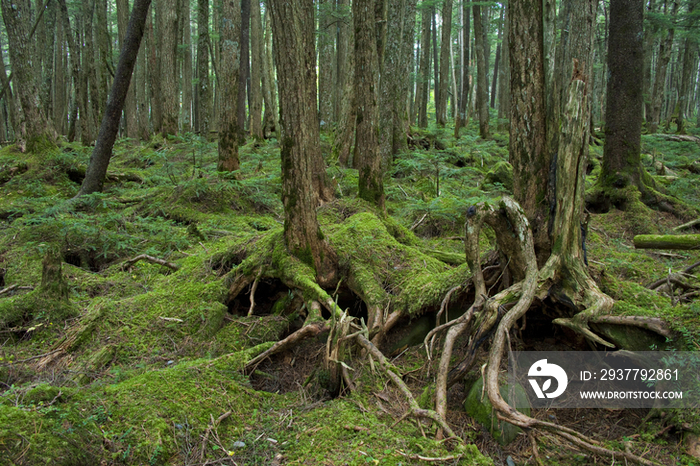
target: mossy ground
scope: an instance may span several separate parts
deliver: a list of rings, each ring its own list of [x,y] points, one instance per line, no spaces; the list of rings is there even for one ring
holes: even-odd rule
[[[91,150],[72,143],[38,154],[18,154],[7,148],[0,151],[0,285],[39,286],[43,258],[48,250],[59,250],[64,259],[63,274],[70,288],[71,312],[61,312],[43,301],[18,314],[16,303],[33,300],[37,292],[21,288],[0,297],[0,392],[0,464],[198,464],[202,437],[212,421],[227,411],[233,413],[209,434],[205,459],[231,457],[240,464],[419,464],[399,454],[433,456],[464,454],[459,464],[489,464],[470,447],[461,453],[441,443],[423,437],[415,421],[394,422],[401,416],[402,399],[359,355],[353,363],[358,391],[332,401],[323,401],[319,376],[283,394],[256,390],[240,370],[245,361],[300,325],[296,314],[283,305],[260,306],[258,314],[247,318],[248,296],[226,300],[232,275],[252,271],[256,258],[273,257],[277,273],[313,282],[313,272],[280,250],[283,213],[280,198],[279,146],[275,140],[248,143],[240,149],[241,169],[237,177],[216,173],[216,146],[188,134],[171,140],[156,138],[144,145],[117,142],[105,192],[71,204],[63,202],[76,194]],[[435,310],[449,288],[468,279],[462,239],[467,207],[509,192],[506,185],[484,182],[489,169],[507,159],[507,135],[496,133],[491,141],[480,141],[474,121],[458,141],[452,138],[452,129],[430,128],[413,136],[433,142],[430,149],[417,148],[398,156],[385,181],[388,217],[379,215],[357,197],[358,171],[332,165],[328,170],[338,199],[320,208],[319,217],[325,236],[338,253],[341,269],[372,303],[403,310],[408,317]],[[605,291],[617,300],[616,311],[625,314],[662,315],[672,321],[680,346],[688,350],[699,344],[698,304],[670,306],[670,300],[645,290],[643,285],[700,259],[696,251],[665,255],[631,248],[632,234],[647,232],[665,233],[680,222],[667,214],[642,209],[631,212],[612,211],[592,216],[587,241],[589,265]],[[645,138],[645,149],[682,175],[667,185],[669,192],[697,205],[697,176],[682,168],[693,157],[684,143],[662,142],[650,136]],[[66,353],[44,368],[40,358],[17,362],[53,351],[75,328],[85,328]],[[425,364],[424,352],[412,348],[396,362],[404,371],[420,371]],[[143,261],[123,270],[122,260],[145,253],[179,264],[177,271]],[[465,420],[461,431],[470,441],[491,442],[472,420]],[[290,290],[266,276],[265,288],[280,293],[279,304]],[[482,234],[484,249],[494,241],[492,231]],[[502,453],[492,457],[501,465]]]

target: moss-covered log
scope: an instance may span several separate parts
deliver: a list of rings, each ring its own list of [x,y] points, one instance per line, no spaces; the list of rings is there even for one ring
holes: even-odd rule
[[[638,249],[672,249],[683,250],[700,249],[700,234],[696,234],[694,235],[638,235],[634,237],[634,246]]]

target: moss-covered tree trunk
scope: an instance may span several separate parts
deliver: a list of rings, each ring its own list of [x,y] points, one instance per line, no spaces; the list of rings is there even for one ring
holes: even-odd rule
[[[239,169],[240,165],[238,153],[238,140],[240,132],[239,121],[236,108],[239,86],[245,84],[239,83],[240,74],[239,69],[241,54],[239,38],[240,34],[240,0],[224,0],[221,11],[221,33],[220,46],[221,60],[219,72],[219,78],[221,85],[221,110],[218,149],[218,157],[217,170],[231,172]]]
[[[378,149],[377,137],[378,121],[377,88],[378,67],[375,32],[373,25],[375,17],[373,0],[355,0],[352,5],[355,33],[355,78],[356,136],[354,154],[354,167],[359,170],[359,197],[377,205],[382,211],[384,207],[384,194],[380,155]]]
[[[316,76],[314,53],[313,29],[303,27],[313,23],[313,0],[290,2],[283,0],[271,0],[269,4],[271,10],[275,56],[278,70],[280,103],[282,187],[282,199],[285,212],[284,239],[289,252],[314,267],[320,284],[327,284],[336,278],[336,260],[335,255],[324,239],[316,217],[316,210],[319,200],[317,193],[313,186],[313,175],[316,159],[320,157],[320,136],[315,94]]]
[[[2,14],[8,36],[10,61],[13,76],[14,88],[21,106],[20,121],[20,132],[29,151],[38,150],[46,143],[53,144],[55,137],[55,132],[51,123],[46,117],[42,109],[37,81],[32,65],[39,57],[34,57],[34,42],[30,38],[30,31],[33,16],[30,2],[26,0],[14,1],[5,0],[1,1],[2,9]]]

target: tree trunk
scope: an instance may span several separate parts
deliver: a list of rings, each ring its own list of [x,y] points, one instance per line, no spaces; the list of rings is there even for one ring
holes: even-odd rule
[[[129,85],[143,34],[151,0],[135,0],[124,41],[124,46],[121,51],[114,81],[111,90],[95,147],[92,153],[81,188],[77,196],[79,196],[101,191],[111,156],[113,145],[117,135],[120,120]]]
[[[262,116],[263,96],[261,88],[261,83],[263,52],[263,39],[261,17],[260,4],[258,0],[254,0],[251,6],[251,71],[250,132],[251,136],[259,140],[263,140]]]
[[[319,93],[318,97],[319,101],[319,116],[320,124],[322,129],[327,129],[334,123],[333,114],[333,59],[335,28],[335,23],[333,15],[333,0],[319,0],[319,9],[318,47],[319,59],[319,70],[318,83]]]
[[[102,116],[99,101],[107,96],[100,96],[95,63],[96,56],[94,48],[93,28],[92,26],[95,14],[95,0],[87,0],[83,2],[84,40],[84,45],[82,53],[83,59],[83,70],[87,75],[87,82],[88,88],[87,92],[88,100],[85,107],[90,109],[89,114],[90,118],[89,122],[91,138],[89,143],[92,143]]]
[[[138,125],[136,99],[136,95],[135,91],[136,83],[130,85],[127,94],[124,106],[125,136],[136,142],[138,135],[137,131]],[[129,13],[129,5],[128,0],[117,0],[118,32],[119,44],[120,50],[124,45],[124,39],[128,25]]]
[[[647,129],[649,133],[656,133],[659,126],[666,81],[668,66],[671,56],[675,31],[675,27],[670,27],[665,38],[660,41],[659,49],[656,66],[656,71],[651,100],[650,111],[647,120]],[[679,0],[672,0],[671,11],[671,22],[675,19],[679,6]]]
[[[97,49],[99,57],[96,61],[97,63],[97,74],[99,95],[103,97],[98,102],[100,115],[104,114],[107,98],[114,70],[112,55],[112,49],[107,20],[107,0],[97,0],[96,5],[96,34]]]
[[[248,85],[250,77],[250,20],[251,0],[240,0],[241,8],[240,50],[241,50],[240,58],[239,81],[237,101],[237,110],[239,129],[241,132],[239,143],[243,144],[245,141],[245,130],[247,126],[246,113],[246,100]],[[220,128],[222,127],[225,117],[220,114]],[[221,63],[221,69],[225,65]]]
[[[471,10],[470,2],[466,0],[462,0],[462,10],[461,15],[463,23],[461,34],[461,45],[462,49],[461,54],[463,57],[461,61],[462,65],[460,72],[461,76],[461,85],[459,90],[458,107],[457,115],[455,123],[455,138],[459,138],[459,131],[462,126],[466,126],[467,122],[467,118],[466,109],[468,104],[470,89],[470,69],[469,65],[470,59],[470,38]]]
[[[494,63],[492,80],[491,93],[490,107],[495,109],[496,105],[499,73],[499,68],[501,56],[502,42],[504,22],[505,7],[501,8],[498,30],[498,35],[496,53]]]
[[[695,71],[695,59],[698,51],[697,42],[691,37],[686,37],[683,58],[683,66],[680,90],[679,91],[679,110],[677,120],[677,134],[686,134],[685,127],[686,116],[689,112],[690,108],[689,103],[689,96],[692,94],[690,80],[691,82],[691,76]]]
[[[10,60],[14,82],[14,88],[21,106],[21,116],[24,120],[20,122],[21,135],[26,142],[26,149],[30,151],[40,150],[44,144],[54,144],[55,134],[53,127],[41,109],[39,90],[31,64],[33,63],[33,42],[29,37],[29,30],[32,22],[26,19],[31,17],[31,6],[27,0],[14,1],[2,0],[2,13],[8,37]]]
[[[151,114],[153,133],[160,133],[163,126],[163,113],[162,90],[160,70],[160,60],[162,37],[161,22],[160,18],[161,14],[160,9],[156,3],[154,6],[154,17],[152,21],[149,14],[148,22],[149,36],[152,39],[150,44],[149,57],[149,77],[151,104]],[[161,2],[165,0],[153,0],[157,2]]]
[[[634,237],[634,246],[638,249],[659,249],[682,250],[695,250],[700,249],[700,235],[696,234],[692,235],[638,235]]]
[[[42,71],[41,92],[42,107],[45,113],[45,118],[51,122],[53,117],[53,87],[52,83],[54,76],[54,49],[56,45],[55,39],[56,17],[56,7],[55,3],[51,2],[46,7],[43,17],[43,38],[37,38],[37,44],[41,45],[38,51],[42,56]],[[37,4],[40,12],[44,5],[44,1],[40,0]]]
[[[355,130],[355,108],[353,104],[354,88],[354,56],[351,52],[354,48],[353,36],[352,20],[349,0],[338,0],[338,13],[344,13],[343,19],[339,21],[338,30],[337,61],[338,70],[337,74],[340,99],[338,106],[338,122],[333,147],[333,153],[337,158],[340,165],[344,167],[348,166]]]
[[[514,196],[523,209],[533,229],[533,235],[538,256],[538,264],[542,264],[549,256],[550,248],[547,227],[550,210],[550,205],[546,180],[550,180],[551,155],[545,152],[546,136],[546,113],[545,109],[542,16],[542,2],[538,0],[512,0],[508,3],[509,33],[509,48],[511,76],[511,114],[509,151],[514,177]]]
[[[438,126],[444,127],[447,120],[447,98],[450,80],[449,77],[450,53],[452,15],[452,0],[444,0],[442,10],[442,26],[439,81],[440,85],[438,92],[436,103],[437,122]]]
[[[192,111],[193,91],[192,76],[193,72],[192,53],[192,41],[190,4],[189,0],[183,1],[184,7],[182,11],[182,41],[181,39],[182,47],[182,130],[187,133],[192,131],[192,119],[193,109]]]
[[[388,0],[386,45],[384,55],[384,63],[382,67],[382,76],[380,80],[379,97],[379,131],[378,136],[379,154],[382,165],[385,169],[391,165],[394,153],[394,126],[398,117],[399,107],[402,103],[401,80],[406,71],[402,67],[402,45],[403,33],[402,28],[403,22],[404,0]]]
[[[209,81],[209,44],[210,40],[209,35],[209,0],[198,0],[198,31],[197,54],[197,86],[195,94],[195,130],[202,136],[206,138],[209,133],[212,108],[212,93]]]
[[[3,89],[6,89],[3,99],[7,102],[7,106],[9,121],[15,135],[21,135],[21,130],[19,126],[18,127],[20,118],[17,114],[16,97],[10,86],[9,79],[7,75],[5,61],[3,54],[3,50],[4,48],[0,37],[0,79]]]
[[[319,282],[323,286],[333,282],[336,274],[337,258],[323,238],[316,216],[316,210],[319,200],[311,178],[316,164],[313,158],[320,158],[320,139],[315,89],[316,85],[315,54],[313,28],[303,27],[313,25],[313,0],[290,2],[283,0],[270,0],[269,5],[271,10],[275,59],[278,69],[280,101],[282,190],[282,199],[285,213],[284,238],[288,251],[314,268]]]
[[[418,103],[416,104],[418,108],[418,126],[421,128],[426,128],[428,124],[427,111],[427,106],[429,98],[430,72],[430,49],[431,27],[431,8],[423,5],[421,19],[422,23],[421,36],[421,52],[418,82]]]
[[[384,210],[384,195],[381,159],[378,150],[377,137],[378,119],[377,96],[377,75],[378,67],[373,24],[374,19],[373,0],[353,0],[353,14],[355,34],[355,97],[356,119],[356,135],[354,155],[354,167],[359,170],[359,189],[358,196],[376,205],[379,209]]]
[[[642,82],[639,78],[643,74],[644,56],[642,35],[643,27],[643,4],[635,0],[612,0],[610,6],[610,31],[608,47],[608,62],[609,76],[607,89],[605,141],[602,169],[598,179],[598,185],[603,188],[618,189],[633,186],[643,190],[640,152],[641,148],[642,115],[643,97]]]
[[[437,29],[436,10],[434,5],[431,12],[431,17],[432,27],[431,25],[432,39],[433,69],[434,70],[433,77],[433,98],[435,103],[436,115],[436,120],[439,113],[438,110],[438,98],[440,91],[440,85],[443,84],[439,81],[438,52]]]
[[[241,5],[240,0],[224,0],[221,15],[220,29],[221,33],[220,43],[221,65],[219,71],[219,82],[221,86],[221,101],[223,106],[220,118],[217,170],[231,172],[239,169],[240,165],[238,154],[238,139],[241,132],[239,126],[241,122],[238,117],[236,110],[239,87],[246,85],[239,81],[241,75],[239,68],[242,53],[237,38],[240,38],[241,33],[237,26],[241,24]]]
[[[400,92],[395,104],[396,108],[395,119],[393,130],[394,133],[392,150],[393,154],[408,150],[407,138],[410,131],[409,120],[411,97],[413,68],[416,10],[417,0],[404,0],[402,12],[403,19],[401,27],[403,32],[401,58],[400,56],[401,67],[399,74]]]
[[[487,69],[483,38],[482,17],[479,4],[476,4],[472,6],[474,18],[475,50],[477,61],[477,82],[476,97],[479,120],[479,131],[481,139],[487,139],[490,137],[489,126],[488,92]]]
[[[503,30],[502,55],[501,64],[499,67],[499,76],[498,94],[498,129],[503,130],[508,128],[508,118],[511,112],[510,103],[510,61],[509,52],[510,48],[509,43],[509,22],[507,8],[504,8],[505,12],[504,15]]]
[[[265,33],[262,60],[263,68],[262,81],[262,85],[264,101],[263,134],[265,138],[269,138],[273,133],[277,132],[279,127],[278,120],[276,82],[274,76],[274,66],[272,54],[271,20],[269,14],[269,8],[265,10]]]
[[[179,86],[177,72],[177,9],[165,0],[157,0],[157,5],[159,10],[160,24],[159,70],[161,85],[162,111],[162,122],[161,133],[165,138],[169,135],[176,135],[178,131],[179,107]]]

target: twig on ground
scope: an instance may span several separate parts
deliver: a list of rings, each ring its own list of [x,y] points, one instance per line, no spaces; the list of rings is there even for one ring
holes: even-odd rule
[[[161,265],[169,268],[174,271],[179,270],[180,266],[174,263],[170,262],[145,254],[142,254],[135,257],[124,262],[121,267],[122,270],[125,270],[132,266],[137,262],[141,260],[145,260],[149,262]]]
[[[200,450],[200,462],[203,461],[205,453],[206,445],[208,441],[211,431],[217,426],[225,419],[231,415],[233,411],[227,411],[220,416],[215,420],[210,413],[211,422],[207,428],[204,435],[201,445]]]

